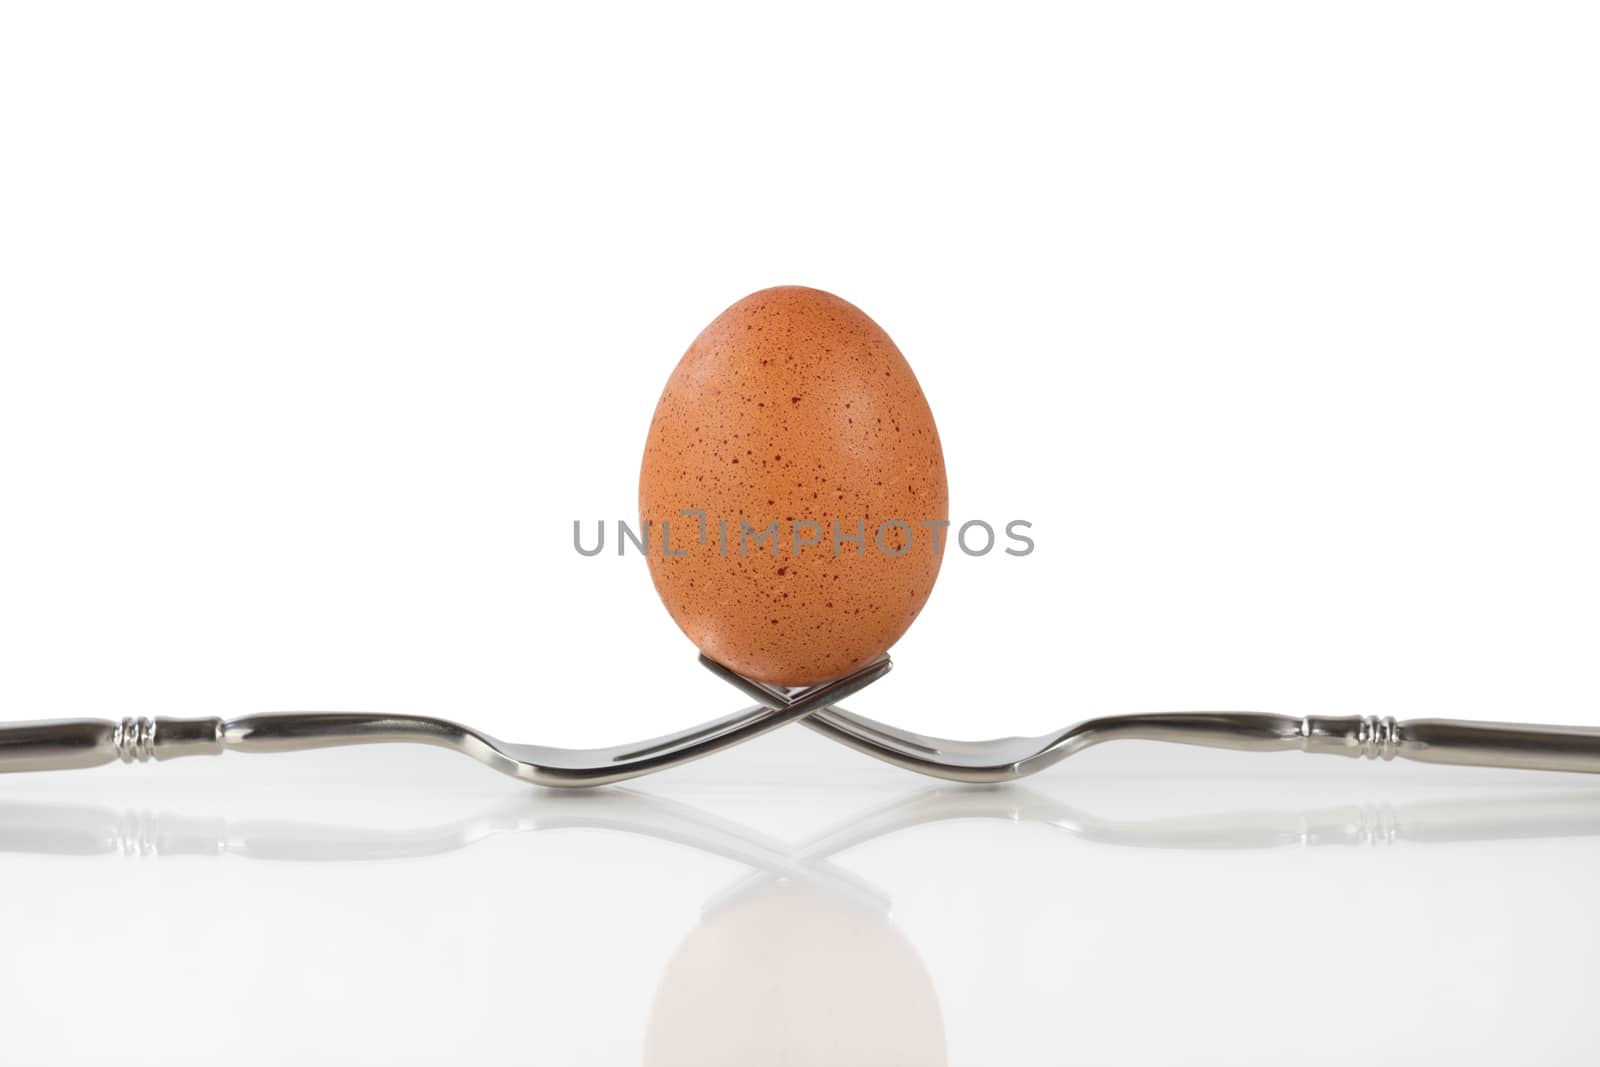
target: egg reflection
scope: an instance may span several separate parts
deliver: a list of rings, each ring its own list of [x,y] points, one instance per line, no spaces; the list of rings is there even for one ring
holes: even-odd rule
[[[809,879],[771,879],[707,914],[674,954],[660,982],[647,1027],[644,1063],[649,1067],[842,1067],[936,1067],[947,1063],[943,1022],[935,987],[917,951],[880,905]]]

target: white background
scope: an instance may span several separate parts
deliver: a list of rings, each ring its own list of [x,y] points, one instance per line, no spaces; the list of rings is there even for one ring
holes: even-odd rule
[[[1600,18],[1587,5],[1483,4],[646,7],[447,4],[0,3],[0,719],[309,708],[432,711],[526,742],[613,743],[680,728],[742,703],[705,672],[654,596],[643,559],[576,555],[571,521],[631,517],[647,420],[677,357],[723,306],[761,286],[797,282],[837,291],[881,321],[920,375],[947,449],[953,519],[1032,520],[1033,556],[949,557],[928,609],[895,652],[898,670],[850,706],[903,725],[961,737],[1040,731],[1095,712],[1193,707],[1600,722],[1596,358],[1600,353]],[[391,746],[0,777],[0,1059],[10,1064],[481,1064],[993,1067],[1084,1063],[1593,1064],[1600,796],[1586,777],[1128,744],[1099,747],[1012,789],[942,789],[794,728],[621,790],[535,791],[449,752]]]
[[[638,557],[582,559],[571,548],[571,520],[632,517],[643,434],[661,386],[696,331],[746,291],[791,282],[838,291],[881,322],[918,372],[943,432],[954,519],[1032,520],[1039,549],[1029,558],[950,556],[929,608],[896,651],[898,672],[858,702],[867,713],[959,737],[1041,730],[1094,712],[1195,706],[1600,722],[1596,383],[1600,160],[1596,15],[1582,4],[1126,4],[1059,7],[295,4],[9,4],[0,13],[0,701],[7,718],[336,708],[433,711],[524,740],[603,743],[658,733],[736,706],[667,618]]]

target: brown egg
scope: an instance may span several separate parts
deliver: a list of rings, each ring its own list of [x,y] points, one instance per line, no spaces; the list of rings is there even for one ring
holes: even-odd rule
[[[724,311],[693,341],[665,386],[650,428],[640,479],[640,522],[650,538],[647,556],[655,587],[676,623],[706,655],[750,678],[783,686],[813,685],[847,673],[885,652],[908,628],[929,597],[948,539],[948,496],[942,450],[931,412],[911,368],[887,334],[861,310],[833,294],[802,287],[778,287],[751,294]]]

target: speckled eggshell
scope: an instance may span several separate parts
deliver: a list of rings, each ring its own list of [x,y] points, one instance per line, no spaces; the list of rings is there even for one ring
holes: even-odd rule
[[[930,409],[912,370],[889,336],[861,310],[833,294],[802,287],[779,287],[753,293],[725,310],[695,339],[667,382],[651,423],[640,479],[640,522],[650,535],[648,563],[657,591],[677,625],[705,654],[749,678],[790,687],[817,684],[850,672],[885,652],[905,632],[927,601],[949,540],[947,528],[924,525],[948,520],[948,493],[941,445]],[[740,556],[742,522],[758,533],[779,523],[778,555],[751,537]],[[803,540],[820,532],[820,543],[794,548],[796,520]],[[849,539],[864,524],[864,551]],[[703,544],[698,520],[692,509],[706,513]],[[837,557],[832,546],[836,521],[840,537]]]

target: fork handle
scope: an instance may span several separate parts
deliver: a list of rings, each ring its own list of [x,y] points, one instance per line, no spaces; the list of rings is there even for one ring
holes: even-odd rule
[[[1600,728],[1434,719],[1399,720],[1374,716],[1309,716],[1304,718],[1253,712],[1174,712],[1106,717],[1081,723],[1048,755],[1052,761],[1086,747],[1115,739],[1135,739],[1253,751],[1290,750],[1389,761],[1399,758],[1418,762],[1513,769],[1600,773]]]
[[[197,755],[218,755],[225,751],[282,752],[387,742],[421,743],[459,749],[469,746],[477,735],[449,721],[418,716],[400,716],[355,712],[261,713],[227,720],[216,718],[129,717],[118,721],[93,719],[22,722],[0,725],[0,773],[90,768],[118,761],[129,763]]]
[[[187,755],[214,755],[223,752],[224,721],[218,718],[129,718],[116,721],[95,719],[34,721],[0,725],[0,773],[85,768],[119,761],[127,763],[169,759]]]
[[[1303,720],[1301,746],[1305,751],[1388,760],[1399,758],[1428,763],[1518,769],[1600,773],[1600,728],[1551,725],[1530,725],[1445,719],[1396,720],[1392,718],[1352,717],[1309,717]]]

